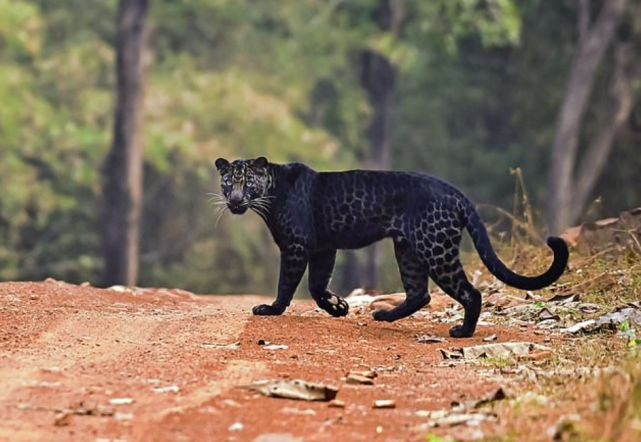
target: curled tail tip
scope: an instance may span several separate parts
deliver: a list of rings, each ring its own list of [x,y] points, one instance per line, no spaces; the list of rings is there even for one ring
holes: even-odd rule
[[[550,248],[554,251],[555,255],[558,254],[565,257],[566,261],[569,255],[569,251],[567,243],[560,237],[551,236],[547,238],[547,243]]]
[[[563,248],[567,249],[567,245],[565,241],[562,238],[553,236],[549,236],[547,239],[547,245],[553,249],[558,248]]]
[[[567,243],[560,237],[551,236],[547,238],[547,243],[549,247],[553,250],[555,257],[555,265],[558,258],[558,265],[563,267],[564,270],[569,258],[569,251]]]

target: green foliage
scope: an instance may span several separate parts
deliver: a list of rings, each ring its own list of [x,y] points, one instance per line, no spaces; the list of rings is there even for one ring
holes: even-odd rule
[[[452,52],[456,51],[461,38],[471,35],[477,35],[484,46],[489,47],[501,45],[517,44],[520,40],[521,16],[517,3],[511,0],[443,0],[432,2],[416,1],[412,3],[419,17],[415,22],[420,32],[424,32],[441,42],[448,51]]]
[[[217,190],[217,178],[210,165],[219,155],[232,158],[265,155],[273,161],[304,161],[321,170],[357,167],[367,145],[365,131],[372,113],[360,83],[360,62],[364,49],[381,52],[398,68],[398,108],[392,148],[395,168],[426,170],[452,181],[480,202],[510,206],[514,187],[509,167],[522,166],[535,203],[542,201],[551,138],[575,42],[575,17],[566,4],[533,0],[405,0],[393,3],[403,20],[395,32],[382,30],[372,17],[381,0],[193,0],[186,2],[159,0],[151,3],[153,62],[148,81],[145,108],[145,195],[141,244],[141,284],[178,286],[203,292],[273,291],[277,274],[275,247],[257,217],[223,218],[216,227],[206,193]],[[88,0],[0,0],[0,279],[38,279],[51,276],[72,281],[98,280],[102,265],[100,239],[101,201],[101,167],[111,141],[116,1]],[[626,133],[608,179],[619,184],[634,177],[640,165],[634,153],[635,134]],[[610,209],[635,201],[630,191],[611,192],[602,184]],[[391,261],[384,276],[384,289],[401,288]]]
[[[619,330],[622,332],[627,332],[630,328],[630,324],[628,320],[624,320],[619,326]]]
[[[40,32],[41,23],[37,8],[27,3],[14,0],[0,0],[0,10],[2,10],[2,15],[0,15],[0,34],[2,38],[3,59],[14,59],[23,60],[36,55],[40,47]]]

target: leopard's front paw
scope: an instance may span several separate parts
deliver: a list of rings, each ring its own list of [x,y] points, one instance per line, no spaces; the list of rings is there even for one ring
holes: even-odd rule
[[[266,304],[256,305],[258,306],[253,307],[252,311],[253,315],[264,316],[274,316],[284,314],[285,308],[280,307]]]
[[[346,316],[349,311],[349,306],[347,302],[343,299],[337,296],[332,294],[329,298],[323,298],[317,301],[318,306],[334,317],[339,317]]]
[[[377,310],[373,312],[373,318],[378,321],[393,322],[396,318],[392,317],[394,316],[388,311],[386,310]]]

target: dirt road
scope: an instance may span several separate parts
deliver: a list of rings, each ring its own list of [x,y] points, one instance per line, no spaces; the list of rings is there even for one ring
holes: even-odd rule
[[[392,324],[373,322],[369,315],[352,314],[338,320],[318,311],[310,301],[297,301],[283,317],[252,317],[250,307],[267,299],[251,296],[199,297],[177,290],[114,291],[50,281],[39,283],[0,283],[0,440],[7,441],[295,441],[425,441],[425,411],[451,407],[452,402],[478,398],[498,387],[498,381],[472,366],[446,364],[438,349],[454,343],[418,344],[416,333],[446,337],[450,324],[435,323],[424,318],[412,318]],[[298,378],[340,386],[337,398],[345,402],[345,408],[330,408],[327,403],[268,398],[238,387],[259,379]],[[537,340],[537,336],[521,328],[480,326],[474,338],[456,341],[456,345],[477,345],[490,334],[498,333],[500,341]],[[379,374],[372,386],[346,384],[346,372],[371,368]],[[397,403],[395,409],[373,409],[374,400],[391,399]],[[285,345],[285,349],[269,350],[259,344],[259,340]],[[432,309],[443,308],[449,299],[436,296]]]

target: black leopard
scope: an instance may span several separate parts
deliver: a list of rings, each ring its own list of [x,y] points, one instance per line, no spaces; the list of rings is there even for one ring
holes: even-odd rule
[[[253,308],[254,315],[281,315],[289,305],[305,270],[309,265],[309,289],[318,306],[334,317],[348,314],[348,304],[329,290],[328,286],[333,271],[337,249],[360,249],[387,237],[393,240],[395,254],[406,295],[405,301],[391,310],[374,312],[373,319],[391,322],[411,315],[429,303],[428,277],[432,279],[443,291],[463,305],[465,311],[463,323],[449,330],[452,337],[468,337],[473,335],[481,310],[481,294],[468,280],[459,259],[459,248],[463,231],[467,229],[484,264],[502,282],[522,290],[537,290],[554,283],[563,273],[568,260],[568,249],[562,238],[549,237],[547,243],[554,253],[553,263],[544,274],[534,277],[525,277],[512,272],[497,257],[480,216],[466,196],[448,183],[423,173],[357,170],[341,172],[318,172],[301,163],[275,164],[262,157],[255,159],[241,159],[231,162],[221,158],[214,162],[221,175],[222,192],[217,203],[234,214],[240,215],[251,209],[264,220],[281,252],[277,299],[270,305],[259,305]]]

